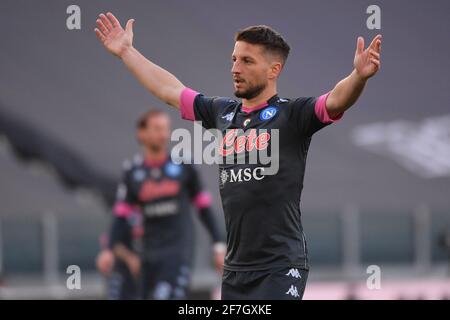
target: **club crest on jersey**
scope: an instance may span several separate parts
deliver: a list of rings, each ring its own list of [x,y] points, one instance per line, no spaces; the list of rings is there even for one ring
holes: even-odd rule
[[[170,162],[166,164],[165,169],[166,174],[170,177],[174,178],[179,176],[181,172],[181,166],[174,164]]]
[[[146,176],[146,172],[144,170],[140,169],[133,171],[133,178],[136,182],[140,182],[144,180]]]
[[[269,106],[261,111],[260,115],[260,119],[261,121],[265,121],[269,120],[275,116],[278,110],[277,108],[273,106]]]

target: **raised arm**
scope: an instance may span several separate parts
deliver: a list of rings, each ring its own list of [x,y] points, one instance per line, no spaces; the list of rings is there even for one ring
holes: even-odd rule
[[[352,106],[356,101],[363,90],[368,79],[374,75],[379,70],[380,66],[381,40],[381,35],[377,35],[372,41],[369,47],[364,50],[364,40],[362,37],[358,37],[354,61],[354,69],[351,74],[337,84],[329,95],[326,101],[326,107],[330,118],[334,118]]]
[[[151,93],[164,102],[176,108],[179,108],[179,102],[181,93],[185,87],[174,75],[145,58],[132,44],[133,40],[133,28],[134,18],[127,21],[125,29],[123,29],[119,21],[112,13],[108,12],[107,14],[100,14],[99,19],[96,20],[97,28],[95,28],[95,34],[109,52],[121,59],[134,76],[139,80],[144,87],[148,89]]]

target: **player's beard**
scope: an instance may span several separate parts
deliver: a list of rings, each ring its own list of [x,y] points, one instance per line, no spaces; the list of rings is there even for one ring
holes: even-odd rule
[[[235,90],[235,92],[234,93],[237,98],[247,99],[248,100],[252,99],[256,97],[262,92],[263,92],[267,85],[266,83],[262,83],[253,86],[243,91]]]
[[[159,153],[160,152],[165,148],[165,144],[148,143],[146,147],[151,151],[155,153]]]

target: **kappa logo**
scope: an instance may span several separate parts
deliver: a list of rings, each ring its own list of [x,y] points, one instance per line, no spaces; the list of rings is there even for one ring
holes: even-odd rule
[[[301,276],[298,270],[299,269],[293,268],[292,267],[286,275],[289,276],[296,278],[301,278]]]
[[[260,120],[265,121],[270,119],[274,117],[276,114],[278,110],[276,107],[270,106],[266,108],[260,113]]]
[[[224,116],[222,116],[222,119],[224,119],[230,122],[232,121],[234,116],[235,112],[231,112],[229,113]]]
[[[285,293],[288,295],[290,295],[296,298],[297,298],[301,295],[298,294],[297,286],[296,288],[294,285],[291,285],[291,286],[287,292]]]

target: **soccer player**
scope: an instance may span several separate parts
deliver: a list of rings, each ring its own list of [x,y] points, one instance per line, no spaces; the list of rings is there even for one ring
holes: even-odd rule
[[[128,20],[124,30],[113,14],[108,13],[99,16],[95,33],[107,50],[119,58],[137,79],[154,95],[169,105],[178,109],[184,119],[201,121],[205,128],[214,128],[223,131],[224,139],[220,146],[223,155],[246,154],[252,149],[271,149],[276,142],[270,139],[279,132],[278,154],[271,155],[280,162],[276,174],[264,174],[266,166],[261,163],[251,164],[220,164],[221,194],[227,230],[227,251],[222,282],[222,299],[302,299],[309,270],[306,244],[300,217],[300,202],[307,152],[314,133],[341,118],[346,110],[356,102],[367,82],[380,69],[381,35],[377,35],[366,49],[363,37],[358,37],[354,59],[354,69],[329,92],[317,97],[304,97],[293,99],[280,98],[277,93],[277,82],[291,48],[280,34],[268,26],[251,26],[236,33],[231,70],[236,97],[243,100],[206,96],[187,87],[172,74],[145,58],[133,45],[133,19]]]
[[[134,284],[139,275],[139,296],[143,299],[185,299],[190,281],[194,244],[194,227],[190,207],[191,203],[197,208],[200,220],[209,232],[214,243],[214,262],[218,272],[222,271],[225,252],[225,247],[211,207],[211,195],[202,188],[198,174],[192,165],[175,163],[169,156],[167,148],[170,132],[170,118],[165,112],[153,110],[141,116],[137,123],[137,138],[144,150],[143,156],[137,155],[130,161],[125,161],[123,177],[118,189],[117,200],[113,210],[115,216],[111,229],[108,248],[99,255],[97,263],[100,270],[107,273],[113,258],[118,264],[109,281],[109,299],[132,299],[138,295]]]

